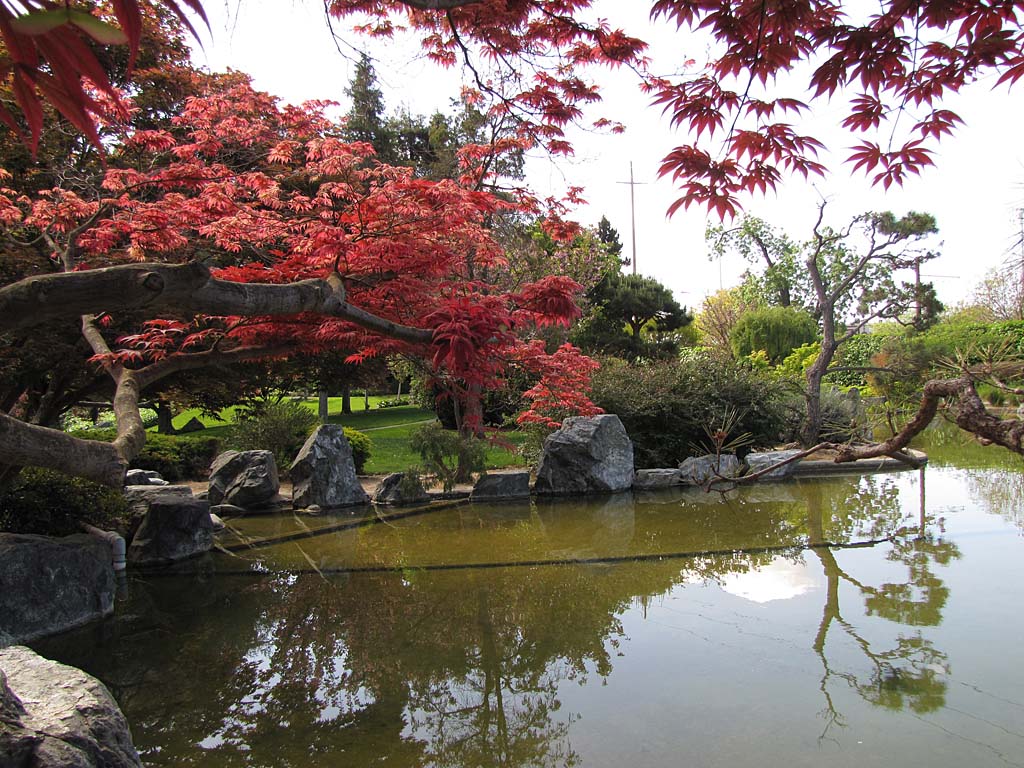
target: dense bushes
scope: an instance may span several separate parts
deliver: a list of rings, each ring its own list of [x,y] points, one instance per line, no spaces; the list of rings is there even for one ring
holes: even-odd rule
[[[435,422],[421,426],[411,435],[410,447],[420,455],[425,471],[442,483],[444,490],[449,492],[457,483],[468,481],[474,473],[482,473],[486,466],[486,444],[483,440],[473,437],[464,437],[456,431],[446,430],[440,423]]]
[[[146,443],[138,456],[131,463],[129,467],[157,471],[165,479],[169,481],[206,478],[212,460],[220,450],[219,438],[203,436],[172,436],[149,432],[146,436]],[[115,431],[111,429],[76,432],[76,436],[88,439],[111,441],[115,438]]]
[[[692,351],[677,360],[635,365],[613,358],[603,358],[601,369],[594,374],[592,398],[605,411],[619,416],[633,442],[637,468],[673,466],[685,457],[705,452],[709,430],[717,430],[731,422],[730,440],[749,432],[751,445],[768,447],[777,443],[791,428],[796,416],[794,397],[779,382],[727,361]]]
[[[16,478],[6,492],[0,495],[0,530],[12,532],[61,536],[81,532],[81,523],[88,523],[104,529],[122,530],[127,513],[127,503],[121,491],[49,470],[26,467]]]

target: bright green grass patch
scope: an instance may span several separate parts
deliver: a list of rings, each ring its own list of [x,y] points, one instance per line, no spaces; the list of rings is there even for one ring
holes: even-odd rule
[[[215,417],[205,416],[197,409],[187,410],[175,416],[172,421],[174,428],[179,429],[194,417],[208,427],[222,427],[232,422],[238,406],[232,406],[223,410]],[[393,396],[370,396],[368,400],[371,412],[385,412],[395,410],[409,409],[418,410],[413,406],[408,406],[386,409],[378,409],[378,405],[382,400],[393,399]],[[341,416],[342,402],[342,397],[332,397],[328,399],[328,416],[332,422],[339,423],[333,416]],[[351,407],[354,413],[345,416],[353,416],[357,414],[366,412],[366,399],[362,396],[353,396],[350,400]],[[318,399],[310,398],[300,402],[314,413],[318,413]],[[345,425],[349,425],[346,420]]]
[[[365,467],[365,472],[369,474],[381,474],[400,471],[422,464],[421,456],[410,448],[409,436],[414,427],[401,426],[368,432],[373,444],[370,458]],[[486,463],[487,469],[497,469],[507,467],[524,466],[523,457],[514,452],[515,448],[525,440],[525,435],[518,432],[503,432],[500,436],[501,441],[512,444],[512,451],[500,445],[492,445],[487,449]]]
[[[371,455],[364,469],[367,474],[383,474],[405,470],[422,462],[420,456],[410,448],[410,436],[417,428],[436,419],[432,411],[409,405],[381,409],[374,406],[384,397],[370,397],[371,410],[363,409],[364,401],[362,397],[352,397],[353,414],[341,414],[341,398],[330,398],[329,421],[364,432],[372,441]],[[507,446],[492,445],[487,452],[487,468],[494,469],[523,465],[523,460],[514,449],[526,439],[520,432],[502,432],[499,440],[512,445],[511,451]],[[175,428],[183,426],[194,415],[208,427],[199,434],[211,437],[224,437],[228,430],[235,408],[231,407],[220,414],[223,420],[204,418],[196,411],[188,411],[177,416],[173,421]],[[302,403],[316,413],[317,400],[311,398]]]

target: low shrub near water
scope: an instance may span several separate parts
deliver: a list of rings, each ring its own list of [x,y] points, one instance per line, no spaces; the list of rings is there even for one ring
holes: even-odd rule
[[[275,403],[268,403],[254,413],[237,416],[225,442],[227,448],[238,450],[269,450],[275,455],[275,461],[280,472],[286,472],[305,441],[319,424],[319,419],[314,413],[300,403],[288,400]],[[372,441],[366,434],[344,426],[344,434],[350,445],[356,472],[361,474],[371,454]]]
[[[795,397],[781,382],[740,365],[695,351],[681,356],[678,360],[631,365],[614,358],[605,358],[592,380],[592,399],[605,411],[619,416],[634,444],[635,459],[637,468],[674,466],[685,457],[708,451],[708,432],[728,426],[730,434],[726,442],[748,433],[750,446],[768,447],[778,443],[791,428],[798,414],[794,409]]]
[[[441,482],[445,491],[450,491],[457,483],[468,481],[473,473],[484,473],[486,466],[486,444],[483,440],[471,437],[464,437],[456,431],[444,429],[440,423],[435,422],[423,426],[413,433],[410,443],[412,448],[421,455],[425,471]]]
[[[127,504],[122,491],[49,470],[34,468],[25,468],[0,497],[0,531],[60,536],[82,532],[81,523],[88,523],[100,528],[120,530],[127,515]]]

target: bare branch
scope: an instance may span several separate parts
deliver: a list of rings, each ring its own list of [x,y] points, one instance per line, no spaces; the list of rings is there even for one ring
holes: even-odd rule
[[[243,283],[214,279],[205,265],[193,262],[185,265],[131,264],[93,270],[30,277],[0,289],[0,328],[15,330],[62,317],[131,310],[174,311],[211,315],[268,316],[291,315],[308,312],[348,320],[371,331],[412,344],[429,344],[433,337],[432,331],[399,324],[372,314],[347,302],[342,278],[335,274],[326,279],[311,279],[289,284]]]

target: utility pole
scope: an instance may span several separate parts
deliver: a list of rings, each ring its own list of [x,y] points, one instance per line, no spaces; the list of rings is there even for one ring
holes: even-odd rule
[[[633,164],[630,160],[630,178],[628,182],[615,182],[622,184],[628,184],[630,187],[631,213],[632,256],[632,274],[636,276],[637,272],[636,234],[635,213],[635,186],[638,184],[645,184],[645,182],[635,182],[633,174]]]

